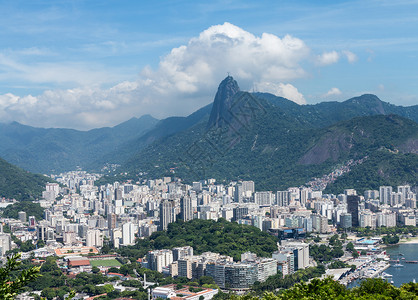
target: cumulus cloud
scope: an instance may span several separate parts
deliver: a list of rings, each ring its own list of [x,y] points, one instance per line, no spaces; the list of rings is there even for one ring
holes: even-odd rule
[[[342,51],[342,53],[346,56],[347,60],[349,63],[353,63],[357,61],[358,59],[357,55],[350,51],[346,50]]]
[[[334,87],[330,89],[327,93],[322,96],[323,98],[327,98],[328,97],[341,95],[342,93],[338,88]]]
[[[283,97],[296,103],[302,105],[307,103],[302,93],[299,92],[297,88],[290,84],[279,83],[279,84],[272,83],[266,82],[261,82],[263,83],[259,83],[255,84],[255,87],[260,91],[271,93],[277,96]]]
[[[348,50],[344,50],[339,52],[335,51],[325,52],[320,55],[316,55],[316,64],[320,66],[325,66],[337,63],[339,61],[341,57],[345,57],[349,63],[353,63],[357,61],[358,59],[357,55],[354,53]]]
[[[339,53],[335,51],[330,51],[332,52],[325,52],[320,55],[317,56],[317,64],[323,66],[332,64],[337,63],[340,57],[340,55]]]
[[[170,53],[162,57],[157,68],[145,67],[136,81],[126,81],[107,89],[100,88],[96,85],[65,90],[48,90],[39,95],[19,97],[10,94],[0,95],[0,116],[3,121],[15,120],[32,125],[46,127],[69,127],[83,129],[116,124],[131,117],[148,113],[158,117],[188,114],[212,101],[218,84],[230,72],[243,90],[250,89],[254,83],[258,81],[258,87],[270,87],[272,92],[301,104],[307,103],[302,94],[292,85],[283,83],[299,78],[306,77],[306,72],[300,64],[311,56],[310,51],[302,40],[288,35],[281,38],[264,32],[261,36],[256,36],[230,23],[225,23],[221,25],[211,26],[192,39],[185,45],[172,49]],[[21,69],[32,80],[48,80],[53,74],[36,74],[36,66],[28,70],[14,61],[0,56],[0,62],[12,64],[16,70]],[[338,61],[339,55],[336,51],[322,54],[320,60],[324,65]],[[61,68],[63,74],[71,73],[68,65]],[[81,79],[95,74],[79,74]]]

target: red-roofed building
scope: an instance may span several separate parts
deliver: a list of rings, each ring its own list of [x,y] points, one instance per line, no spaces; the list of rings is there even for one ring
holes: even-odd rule
[[[121,279],[125,277],[123,274],[110,272],[108,274],[107,272],[107,277],[115,277],[115,276],[120,278]]]
[[[69,260],[68,265],[70,267],[88,266],[90,266],[90,261],[87,259],[79,259],[75,260]]]

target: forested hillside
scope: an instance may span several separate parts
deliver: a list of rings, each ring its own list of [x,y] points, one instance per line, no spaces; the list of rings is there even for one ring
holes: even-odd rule
[[[52,182],[52,179],[46,177],[41,175],[31,173],[21,169],[11,164],[0,158],[0,197],[2,197],[19,200],[33,200],[41,196],[47,182]]]
[[[271,255],[277,248],[277,238],[266,233],[253,226],[243,225],[221,219],[217,221],[196,219],[188,222],[184,222],[179,220],[174,223],[170,223],[167,231],[161,231],[153,233],[150,238],[142,239],[138,240],[135,246],[123,247],[121,250],[123,256],[143,257],[149,250],[158,249],[169,249],[182,246],[192,246],[194,249],[194,253],[199,254],[209,251],[226,255],[232,256],[236,261],[240,260],[240,255],[245,252],[250,251],[261,257],[271,257]]]

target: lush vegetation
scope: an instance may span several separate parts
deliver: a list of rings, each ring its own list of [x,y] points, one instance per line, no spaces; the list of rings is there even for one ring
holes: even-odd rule
[[[396,243],[398,243],[400,239],[399,240],[399,236],[395,235],[386,235],[382,237],[383,242],[388,245],[398,244]]]
[[[41,196],[47,182],[52,182],[52,180],[44,176],[30,173],[15,166],[11,164],[0,158],[0,197],[19,200],[34,200]]]
[[[341,192],[343,186],[362,190],[375,187],[375,185],[409,183],[414,186],[418,177],[418,154],[390,154],[400,149],[408,152],[415,151],[405,146],[406,140],[417,138],[418,126],[416,122],[393,115],[380,115],[358,117],[338,123],[328,122],[325,128],[319,128],[289,113],[284,109],[260,98],[258,103],[266,109],[254,113],[251,117],[252,122],[237,129],[228,127],[207,129],[207,118],[188,129],[170,136],[163,137],[133,156],[121,169],[135,180],[145,172],[147,177],[157,177],[174,174],[189,182],[198,179],[212,177],[220,181],[239,180],[255,180],[257,190],[281,190],[291,186],[302,185],[314,178],[330,173],[338,165],[352,159],[368,158],[364,163],[356,167],[347,175],[343,176],[328,188],[328,192]],[[366,186],[370,181],[372,186]]]
[[[411,283],[405,284],[398,288],[394,286],[382,279],[368,279],[361,282],[360,286],[352,289],[347,288],[338,282],[333,280],[330,277],[325,279],[314,279],[308,283],[301,282],[291,288],[281,291],[276,294],[272,292],[266,293],[260,298],[263,300],[297,300],[302,299],[311,300],[348,299],[352,300],[357,299],[361,300],[404,299],[417,299],[418,295],[418,283]],[[222,299],[247,300],[259,300],[260,296],[252,294],[248,294],[243,296],[232,296],[225,294],[227,296]]]
[[[337,260],[332,262],[328,265],[329,270],[330,269],[336,269],[345,268],[349,268],[353,270],[357,269],[355,265],[350,265],[344,262]]]
[[[169,224],[167,231],[161,231],[153,233],[150,238],[138,240],[135,246],[124,247],[120,249],[120,253],[124,256],[137,258],[142,257],[150,250],[155,249],[161,249],[185,246],[192,246],[197,254],[209,251],[231,256],[236,260],[240,260],[240,255],[245,252],[250,251],[262,257],[269,257],[277,248],[277,238],[266,233],[253,226],[243,225],[221,219],[217,221],[196,219],[185,223],[180,220],[174,223]]]
[[[292,287],[296,283],[303,281],[308,281],[309,279],[322,276],[325,272],[325,267],[322,265],[315,267],[307,267],[309,268],[299,270],[292,274],[284,276],[280,273],[276,274],[278,275],[270,276],[264,283],[257,282],[253,285],[252,290],[256,292],[257,294],[261,294],[267,291],[274,291],[278,289],[284,288],[286,289]]]
[[[127,280],[120,283],[121,285],[135,288],[138,290],[120,292],[113,289],[114,281],[118,279],[117,277],[108,277],[99,272],[97,267],[92,267],[92,273],[87,273],[83,272],[78,274],[73,278],[67,277],[57,264],[56,258],[52,257],[48,257],[40,269],[40,273],[42,276],[27,284],[26,291],[42,290],[41,296],[49,300],[53,299],[56,297],[61,300],[72,290],[78,292],[83,292],[93,296],[108,293],[100,298],[109,300],[124,297],[128,297],[135,299],[146,300],[148,296],[146,291],[142,288],[142,284],[136,280]],[[120,273],[124,275],[129,275],[135,278],[139,275],[142,279],[146,273],[147,282],[153,282],[161,286],[166,284],[189,285],[195,288],[201,287],[218,288],[211,277],[204,276],[195,281],[191,281],[183,277],[174,278],[165,276],[161,273],[144,268],[137,262],[130,262],[126,259],[125,264],[118,268],[114,267],[109,268],[109,272]],[[28,260],[24,260],[22,267],[24,269],[30,268],[33,264]]]
[[[41,276],[26,284],[26,291],[38,290],[42,291],[41,296],[49,300],[56,298],[63,300],[65,296],[73,290],[77,292],[85,292],[92,295],[95,295],[113,291],[113,287],[111,283],[114,279],[106,277],[100,273],[86,274],[88,273],[79,273],[75,278],[71,279],[67,278],[57,264],[55,257],[48,257],[40,268],[40,274]],[[28,260],[26,260],[22,262],[22,269],[31,268],[33,264]],[[99,284],[106,284],[103,286],[96,286]]]
[[[34,216],[38,220],[42,220],[44,216],[44,210],[38,203],[34,203],[29,201],[20,201],[22,202],[17,202],[12,205],[7,206],[4,210],[3,213],[3,217],[10,218],[18,219],[18,212],[22,211],[26,212],[27,216]]]
[[[4,267],[0,267],[0,299],[9,300],[15,299],[15,298],[24,287],[31,281],[39,277],[39,272],[40,268],[36,266],[32,266],[28,268],[21,270],[20,254],[15,254],[9,258],[8,256]]]
[[[411,153],[406,154],[402,153],[393,153],[386,149],[381,149],[381,150],[369,155],[368,159],[362,164],[356,166],[348,173],[338,178],[334,183],[330,184],[324,192],[338,194],[343,192],[347,188],[355,188],[360,194],[367,190],[378,190],[380,186],[394,186],[407,184],[416,185],[418,176],[418,155]]]
[[[315,261],[320,262],[328,262],[336,258],[338,258],[344,255],[343,246],[338,234],[336,234],[331,237],[329,241],[329,245],[321,244],[312,244],[308,247],[310,247],[310,256],[312,256]]]

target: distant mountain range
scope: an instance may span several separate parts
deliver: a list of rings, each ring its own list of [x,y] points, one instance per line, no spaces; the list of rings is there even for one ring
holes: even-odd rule
[[[108,127],[90,130],[91,131],[81,131],[70,129],[48,128],[37,128],[25,125],[15,122],[8,124],[0,124],[0,156],[10,162],[32,172],[48,174],[53,173],[57,173],[63,171],[74,170],[78,167],[85,169],[93,162],[99,159],[109,153],[113,153],[122,145],[141,136],[155,126],[158,120],[148,115],[138,118],[133,118],[114,127]]]
[[[127,173],[129,178],[144,176],[154,177],[165,175],[178,176],[187,181],[213,177],[219,180],[253,179],[258,188],[271,190],[282,189],[292,185],[301,185],[313,178],[329,173],[336,167],[351,159],[367,158],[364,163],[357,166],[328,187],[328,191],[337,192],[341,187],[365,189],[364,183],[370,180],[370,189],[382,184],[408,184],[417,185],[418,129],[418,105],[408,107],[396,106],[382,101],[374,95],[367,94],[341,102],[326,102],[313,105],[299,105],[289,100],[266,93],[251,93],[240,91],[237,82],[229,75],[221,83],[216,94],[214,103],[206,106],[186,117],[172,117],[160,120],[147,116],[132,119],[115,127],[97,129],[84,132],[67,129],[41,129],[14,123],[0,125],[0,156],[13,163],[34,172],[49,173],[74,169],[78,166],[87,170],[98,170],[106,163],[122,165],[116,173]]]

